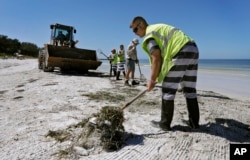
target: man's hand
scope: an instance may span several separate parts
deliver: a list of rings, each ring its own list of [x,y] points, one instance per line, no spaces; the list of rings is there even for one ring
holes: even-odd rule
[[[110,57],[108,57],[109,62],[112,63],[113,60],[115,60]]]
[[[151,91],[155,86],[156,82],[152,80],[148,81],[147,85],[148,91]]]

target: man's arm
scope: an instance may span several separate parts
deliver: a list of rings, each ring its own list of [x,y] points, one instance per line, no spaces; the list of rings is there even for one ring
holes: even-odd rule
[[[156,80],[159,75],[159,73],[160,73],[163,60],[161,55],[161,51],[158,45],[154,39],[149,39],[147,45],[149,52],[150,50],[151,57],[150,55],[151,61],[151,71],[150,80],[147,85],[149,91],[153,89],[156,83]]]
[[[134,51],[135,47],[136,46],[130,45],[127,50],[127,55],[130,56],[133,54],[133,49]]]
[[[151,70],[151,80],[155,81],[159,74],[161,69],[162,63],[162,58],[160,49],[156,49],[152,51],[151,54],[152,63]]]

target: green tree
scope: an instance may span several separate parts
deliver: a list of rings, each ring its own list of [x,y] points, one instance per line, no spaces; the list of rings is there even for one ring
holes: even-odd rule
[[[39,48],[37,45],[29,42],[22,42],[21,45],[21,54],[30,56],[35,57],[37,57],[38,56]]]
[[[12,54],[16,52],[20,49],[21,45],[22,44],[18,41],[20,40],[14,39],[9,39],[8,44],[9,44],[7,49],[7,53]]]
[[[22,43],[17,39],[12,39],[7,37],[9,36],[4,35],[0,35],[0,53],[6,54],[8,55],[12,55],[17,52],[20,51],[21,51],[21,54],[34,57],[37,57],[38,55],[39,47],[38,49],[37,45],[29,42],[22,42]]]
[[[7,45],[7,41],[8,37],[4,35],[0,35],[0,52],[1,52],[5,53],[6,51],[6,49],[5,49]]]
[[[9,36],[1,35],[0,36],[0,52],[5,53],[11,55],[19,50],[21,46],[21,44],[18,39],[11,39],[7,37]]]

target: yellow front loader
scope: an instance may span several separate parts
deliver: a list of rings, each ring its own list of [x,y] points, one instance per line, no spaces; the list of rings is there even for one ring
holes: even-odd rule
[[[59,67],[61,71],[64,71],[73,70],[86,73],[89,70],[96,70],[102,63],[103,62],[99,61],[95,50],[76,48],[75,46],[78,41],[75,41],[73,36],[76,32],[77,31],[73,28],[75,27],[60,24],[56,23],[51,25],[50,24],[51,32],[50,44],[44,44],[44,48],[39,51],[38,62],[38,68],[41,69],[46,72],[53,72],[55,67]]]

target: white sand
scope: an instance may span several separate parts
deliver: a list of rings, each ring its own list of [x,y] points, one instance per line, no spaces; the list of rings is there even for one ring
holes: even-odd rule
[[[2,160],[33,159],[40,159],[44,160],[53,159],[59,159],[57,152],[66,146],[72,144],[71,140],[61,143],[45,137],[49,130],[53,130],[66,129],[69,125],[78,123],[83,119],[87,118],[93,113],[97,113],[104,106],[121,106],[133,98],[128,92],[139,92],[145,89],[145,86],[128,87],[124,87],[122,81],[117,82],[112,77],[111,79],[104,74],[93,72],[89,75],[67,74],[61,74],[60,72],[46,73],[37,69],[37,60],[0,60],[0,125],[1,129],[0,136],[0,156]],[[179,92],[176,97],[174,118],[172,123],[173,131],[169,132],[164,132],[150,125],[151,120],[160,118],[160,112],[161,90],[157,86],[154,91],[147,93],[124,110],[125,118],[124,126],[126,132],[132,135],[120,150],[115,152],[95,151],[98,147],[95,147],[91,150],[80,150],[85,153],[72,155],[65,159],[148,159],[152,160],[157,159],[161,160],[184,159],[213,159],[217,160],[224,159],[229,159],[229,143],[250,143],[250,135],[249,131],[250,117],[250,105],[248,100],[236,99],[213,92],[198,90],[200,109],[200,120],[201,128],[196,130],[190,129],[182,120],[188,120],[187,111],[184,98]],[[118,101],[100,98],[95,100],[91,99],[83,95],[92,94],[109,93],[114,96],[118,94],[126,97],[124,101]]]

